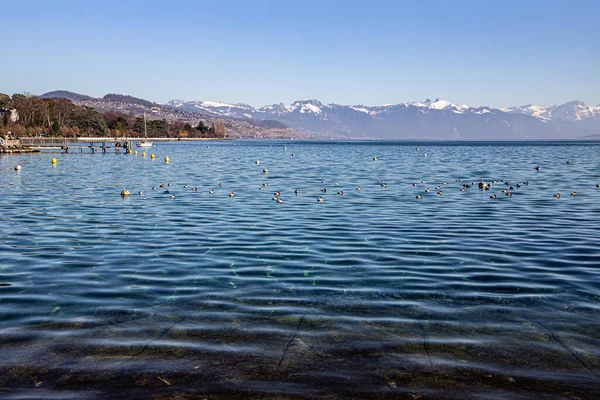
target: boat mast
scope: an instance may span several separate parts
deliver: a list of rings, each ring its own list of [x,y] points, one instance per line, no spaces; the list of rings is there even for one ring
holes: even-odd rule
[[[147,141],[147,128],[146,119],[146,115],[144,112],[144,125],[145,137],[145,141]]]

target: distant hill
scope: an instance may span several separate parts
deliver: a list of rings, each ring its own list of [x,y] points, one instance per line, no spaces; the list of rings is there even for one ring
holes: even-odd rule
[[[177,120],[189,123],[195,127],[200,121],[209,126],[216,123],[224,123],[227,135],[231,138],[248,138],[285,139],[289,138],[302,139],[311,138],[308,134],[293,129],[281,122],[270,119],[253,119],[246,115],[242,117],[213,115],[200,108],[181,109],[156,103],[129,95],[115,94],[108,94],[101,98],[97,98],[67,91],[60,90],[46,93],[39,97],[50,98],[67,98],[76,104],[91,107],[103,113],[112,111],[130,113],[138,116],[145,114],[149,120],[164,119],[171,121]],[[209,106],[215,106],[214,102]]]
[[[102,98],[107,101],[120,102],[130,104],[134,104],[143,106],[148,107],[159,106],[158,104],[142,99],[127,95],[117,94],[107,94]]]
[[[83,101],[94,100],[94,98],[89,96],[85,95],[64,90],[56,90],[58,91],[53,91],[45,93],[40,96],[42,98],[63,98],[67,99],[71,101]]]

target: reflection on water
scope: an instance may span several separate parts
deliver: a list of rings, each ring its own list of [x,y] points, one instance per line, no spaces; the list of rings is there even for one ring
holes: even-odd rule
[[[463,144],[411,143],[228,142],[154,145],[155,158],[118,154],[34,154],[0,157],[0,397],[99,398],[128,397],[311,398],[485,397],[549,396],[591,398],[600,390],[600,217],[600,146],[596,143]],[[498,181],[489,192],[460,187],[482,179]],[[280,191],[283,203],[272,201],[274,191]],[[118,195],[124,187],[133,194],[126,199]],[[50,158],[57,157],[58,166],[52,169]],[[24,169],[12,170],[17,161]]]

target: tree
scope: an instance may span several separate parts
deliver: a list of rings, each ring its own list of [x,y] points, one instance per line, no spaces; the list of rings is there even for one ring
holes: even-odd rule
[[[53,131],[54,135],[58,135],[60,132],[60,126],[58,122],[58,121],[55,120],[52,125],[52,133]]]
[[[0,108],[8,110],[9,109],[12,107],[12,102],[11,97],[3,93],[0,93]]]

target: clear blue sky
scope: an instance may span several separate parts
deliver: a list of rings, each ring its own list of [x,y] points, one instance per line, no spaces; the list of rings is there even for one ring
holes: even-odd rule
[[[595,105],[600,103],[600,1],[541,0],[501,1],[420,1],[314,1],[310,0],[246,1],[55,1],[0,0],[2,41],[0,63],[0,93],[28,92],[39,94],[52,90],[63,89],[96,96],[112,93],[125,93],[162,103],[174,98],[248,103],[255,106],[313,98],[329,103],[378,105],[440,97],[460,104],[502,106],[532,103],[553,104],[576,99]]]

